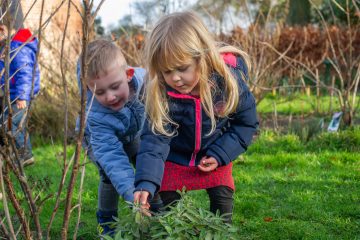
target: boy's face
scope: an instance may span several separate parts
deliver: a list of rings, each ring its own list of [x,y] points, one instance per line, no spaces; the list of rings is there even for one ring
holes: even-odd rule
[[[129,84],[128,84],[131,80],[134,73],[134,69],[130,68],[125,70],[117,64],[115,64],[107,70],[107,74],[95,79],[90,79],[88,82],[88,86],[90,90],[94,93],[95,97],[100,104],[113,110],[118,111],[123,108],[128,101],[129,97]]]
[[[6,39],[8,34],[7,27],[5,25],[1,24],[0,25],[0,43],[6,42],[5,41]]]

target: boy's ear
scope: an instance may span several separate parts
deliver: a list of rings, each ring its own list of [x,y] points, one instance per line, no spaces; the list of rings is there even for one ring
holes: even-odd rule
[[[130,81],[134,75],[134,68],[129,67],[129,68],[126,69],[126,73],[128,81]]]

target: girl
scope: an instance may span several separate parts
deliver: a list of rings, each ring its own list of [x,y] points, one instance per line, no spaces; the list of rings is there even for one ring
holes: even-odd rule
[[[180,195],[175,191],[184,187],[188,190],[206,189],[210,199],[210,210],[215,213],[218,209],[224,216],[226,222],[231,222],[233,203],[234,181],[232,175],[232,163],[241,153],[245,152],[250,143],[258,125],[256,114],[255,101],[244,81],[248,73],[247,67],[248,57],[243,51],[231,46],[218,47],[214,39],[201,20],[194,12],[183,12],[167,15],[160,20],[149,35],[145,47],[145,61],[149,75],[146,88],[145,99],[145,107],[147,116],[142,135],[140,149],[137,156],[134,200],[146,208],[148,204],[148,197],[152,197],[158,190],[165,205],[179,199]]]

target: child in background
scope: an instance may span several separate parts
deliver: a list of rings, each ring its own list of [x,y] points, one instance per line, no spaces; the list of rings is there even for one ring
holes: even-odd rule
[[[12,37],[10,44],[10,58],[11,59],[9,70],[9,90],[12,112],[12,126],[11,131],[15,139],[16,147],[18,151],[21,164],[26,166],[34,163],[31,142],[24,125],[24,119],[26,116],[29,104],[33,97],[37,95],[40,89],[40,73],[38,65],[36,61],[36,55],[38,51],[38,40],[33,36],[29,29],[20,28]],[[1,57],[0,64],[0,73],[5,69],[4,60],[3,58],[5,42],[8,34],[7,27],[0,23],[0,53]],[[5,74],[2,74],[1,79],[1,92],[4,93],[0,97],[0,106],[3,104],[5,90]],[[8,109],[4,108],[4,119],[8,121]],[[0,125],[4,123],[1,121]],[[0,112],[2,111],[2,106]]]
[[[145,61],[149,75],[145,90],[145,109],[147,116],[142,134],[140,147],[136,161],[135,188],[134,201],[147,208],[149,200],[158,190],[164,205],[170,204],[181,197],[175,190],[181,190],[184,186],[187,190],[206,189],[210,200],[210,210],[214,213],[219,210],[224,217],[226,222],[231,222],[233,206],[234,181],[232,175],[232,161],[247,149],[258,126],[255,101],[245,82],[248,77],[248,56],[242,51],[232,46],[218,45],[199,17],[194,12],[183,12],[168,15],[164,17],[157,23],[145,42]]]
[[[134,161],[138,149],[139,141],[139,134],[144,122],[144,107],[138,98],[139,92],[142,86],[145,73],[144,69],[128,67],[125,59],[120,49],[116,45],[109,41],[100,39],[89,43],[87,50],[87,55],[88,69],[86,74],[87,94],[87,101],[86,112],[89,112],[86,123],[83,145],[86,150],[89,157],[96,165],[99,168],[100,180],[98,192],[98,209],[96,214],[99,225],[98,230],[101,235],[113,234],[114,230],[109,225],[118,214],[118,202],[119,194],[125,201],[133,202],[134,180],[134,171],[130,161]],[[80,76],[80,64],[78,64],[78,81],[81,91]],[[79,119],[77,122],[77,130],[79,127]]]

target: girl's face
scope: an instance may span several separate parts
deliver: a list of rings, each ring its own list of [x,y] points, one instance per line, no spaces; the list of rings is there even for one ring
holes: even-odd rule
[[[166,83],[172,88],[183,94],[186,94],[199,95],[199,77],[197,72],[198,66],[198,64],[196,60],[192,59],[190,62],[183,65],[177,66],[172,70],[165,70],[161,72]]]

